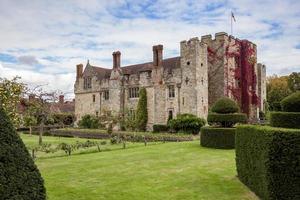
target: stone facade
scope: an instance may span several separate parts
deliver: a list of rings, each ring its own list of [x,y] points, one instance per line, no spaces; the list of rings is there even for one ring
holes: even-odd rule
[[[148,129],[152,129],[153,124],[166,124],[168,119],[175,116],[180,113],[190,113],[205,118],[207,117],[209,106],[213,104],[217,99],[223,96],[228,96],[235,99],[239,104],[244,106],[242,100],[237,97],[242,95],[243,91],[233,90],[232,88],[240,87],[239,85],[242,80],[238,80],[236,76],[236,72],[240,65],[238,64],[239,56],[227,56],[230,54],[236,54],[243,51],[235,47],[236,41],[241,41],[222,32],[216,34],[213,40],[211,35],[203,36],[200,41],[197,37],[180,43],[180,56],[171,58],[163,59],[163,46],[159,45],[153,46],[153,61],[146,63],[121,67],[121,53],[118,51],[113,53],[113,68],[109,69],[93,66],[88,63],[83,71],[83,64],[77,65],[77,72],[76,81],[74,86],[75,96],[75,113],[77,120],[86,114],[100,115],[108,111],[115,113],[124,113],[125,110],[135,112],[138,101],[138,88],[145,87],[147,92],[148,110]],[[252,55],[255,59],[255,65],[253,65],[258,85],[253,90],[261,100],[265,97],[265,66],[263,71],[260,65],[256,65],[256,46],[251,43],[255,50]],[[263,109],[262,106],[253,105],[250,103],[247,110],[249,117],[257,118],[258,108]]]

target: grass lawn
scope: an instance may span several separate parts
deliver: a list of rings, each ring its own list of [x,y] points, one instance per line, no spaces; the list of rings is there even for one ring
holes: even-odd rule
[[[122,149],[97,153],[81,154],[69,156],[42,159],[38,159],[36,163],[41,172],[46,184],[47,193],[49,200],[67,200],[71,199],[82,200],[87,200],[92,199],[99,200],[103,199],[114,200],[137,200],[148,199],[152,200],[171,199],[176,199],[180,200],[185,199],[226,199],[230,200],[237,199],[258,199],[236,178],[235,159],[234,150],[218,150],[203,148],[199,146],[199,141],[192,142],[170,143],[158,143],[154,145],[145,146],[141,145],[134,148]],[[27,139],[23,137],[26,144]]]

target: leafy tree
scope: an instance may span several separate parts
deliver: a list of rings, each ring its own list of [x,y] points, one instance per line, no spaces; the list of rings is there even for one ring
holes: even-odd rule
[[[99,128],[100,125],[99,118],[98,118],[95,116],[94,116],[87,114],[88,115],[84,115],[78,123],[78,124],[80,128],[95,129]]]
[[[0,105],[0,158],[1,162],[0,167],[0,199],[22,199],[26,200],[37,199],[42,200],[46,199],[46,193],[44,185],[44,182],[38,169],[34,163],[24,144],[13,126],[12,122],[3,109]]]
[[[20,115],[17,111],[18,106],[20,102],[20,100],[25,89],[25,84],[19,82],[20,77],[15,77],[11,80],[3,78],[0,78],[0,103],[5,111],[6,111],[8,116],[9,116],[13,123],[13,124],[17,126],[20,125]]]
[[[145,131],[148,119],[147,102],[147,95],[146,90],[145,88],[141,88],[139,92],[139,101],[137,106],[136,115],[136,129],[140,131]]]
[[[271,110],[273,110],[277,111],[281,110],[280,101],[284,98],[291,94],[291,92],[288,86],[288,77],[286,76],[282,76],[280,77],[276,76],[272,76],[268,78],[267,89],[267,99],[270,111]]]
[[[294,72],[290,74],[288,78],[288,85],[289,89],[293,92],[300,91],[300,72]]]
[[[35,117],[34,116],[26,115],[24,117],[24,125],[27,127],[29,127],[30,135],[32,135],[32,126],[36,125],[37,123],[37,121]]]

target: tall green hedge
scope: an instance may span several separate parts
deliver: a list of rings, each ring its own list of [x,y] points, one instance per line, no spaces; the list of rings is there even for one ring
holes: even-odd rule
[[[136,112],[136,120],[135,125],[136,123],[136,129],[140,131],[145,131],[148,119],[147,101],[147,95],[146,90],[145,88],[141,88],[139,91],[139,99]]]
[[[299,91],[297,92],[296,92],[284,98],[280,103],[282,110],[282,111],[289,112],[300,112],[300,91]]]
[[[20,137],[18,135],[14,128],[12,123],[2,108],[0,108],[0,199],[6,199],[41,200],[46,199],[46,193],[43,180],[38,169],[37,168],[32,159]]]
[[[300,129],[287,129],[264,126],[242,125],[237,127],[235,143],[236,155],[236,165],[239,179],[253,191],[262,199],[300,199],[300,142]]]
[[[300,128],[300,112],[271,112],[270,115],[270,125],[274,127],[294,128]]]
[[[206,127],[202,127],[201,129],[201,133],[200,138],[201,146],[206,147],[221,149],[233,149],[235,145],[235,128],[224,128]]]

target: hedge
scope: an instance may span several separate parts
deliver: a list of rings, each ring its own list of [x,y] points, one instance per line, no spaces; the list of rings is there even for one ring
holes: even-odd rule
[[[73,137],[85,138],[92,139],[109,139],[116,136],[119,137],[125,137],[127,141],[136,142],[144,142],[145,140],[149,142],[166,141],[172,142],[191,141],[193,140],[193,137],[188,135],[170,134],[166,133],[162,134],[153,133],[131,132],[117,131],[119,132],[113,132],[110,134],[106,132],[108,131],[103,131],[95,129],[59,129],[57,130],[52,130],[51,133],[52,136]]]
[[[271,112],[270,115],[270,125],[274,127],[294,128],[300,128],[300,112]]]
[[[300,199],[300,156],[300,129],[292,129],[278,128],[266,126],[245,125],[237,126],[235,143],[236,155],[236,165],[239,179],[253,191],[262,199]]]
[[[280,102],[282,110],[282,111],[289,112],[300,112],[300,91],[299,91],[297,92],[296,92],[286,97]]]
[[[12,123],[2,108],[0,108],[0,199],[22,199],[26,200],[37,199],[41,200],[46,199],[46,191],[44,186],[44,182],[38,169],[35,164],[21,139],[14,128]]]
[[[247,121],[247,117],[245,114],[241,113],[224,114],[214,113],[209,113],[208,116],[207,120],[210,125],[219,124],[221,124],[223,128],[224,127],[230,127],[237,123],[246,123]]]
[[[222,149],[233,149],[235,146],[235,128],[222,128],[206,127],[202,127],[201,129],[200,142],[201,146],[206,147]]]
[[[161,124],[154,124],[153,127],[153,133],[166,132],[168,132],[169,127],[167,125]]]
[[[235,113],[239,111],[239,108],[235,101],[227,97],[222,97],[214,103],[211,109],[212,112],[219,113],[227,114],[228,113]]]
[[[176,119],[173,119],[169,120],[168,124],[171,130],[173,130],[176,132],[181,132],[189,134],[198,134],[200,130],[200,128],[206,124],[206,120],[202,118],[200,118],[192,114],[187,114],[187,113],[185,114],[178,114],[176,117]]]

